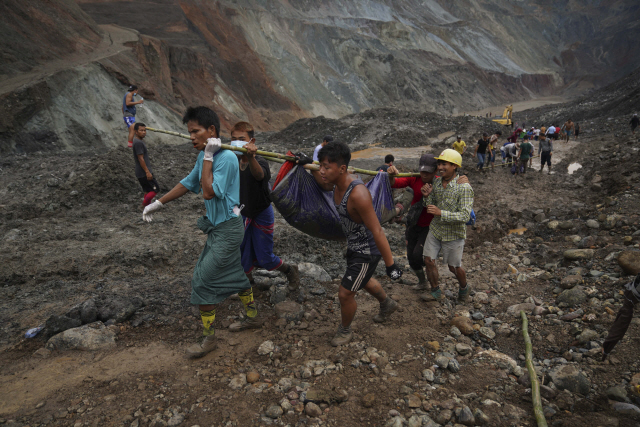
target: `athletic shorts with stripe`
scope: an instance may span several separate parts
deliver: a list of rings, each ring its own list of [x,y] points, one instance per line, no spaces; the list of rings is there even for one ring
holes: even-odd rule
[[[375,256],[358,253],[348,249],[347,254],[347,268],[341,282],[342,286],[349,291],[356,292],[366,285],[372,277],[381,258],[381,256]]]

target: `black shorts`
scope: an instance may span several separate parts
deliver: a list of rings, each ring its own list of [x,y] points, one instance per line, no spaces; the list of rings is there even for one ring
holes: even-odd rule
[[[545,163],[549,166],[551,166],[551,152],[546,152],[542,151],[540,155],[541,163],[541,164],[543,167]]]
[[[341,282],[342,286],[349,291],[356,292],[366,285],[373,275],[381,258],[381,255],[367,255],[348,250],[347,253],[347,268]]]
[[[155,178],[149,181],[146,177],[142,178],[138,178],[138,179],[143,190],[146,193],[152,192],[152,191],[157,193],[159,190],[159,185]]]

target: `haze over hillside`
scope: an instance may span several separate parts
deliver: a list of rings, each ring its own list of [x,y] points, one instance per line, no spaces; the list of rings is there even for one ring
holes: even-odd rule
[[[58,0],[22,3],[12,0],[2,4],[0,53],[3,57],[0,79],[1,96],[0,147],[2,151],[28,151],[50,146],[68,148],[117,145],[124,131],[119,107],[126,85],[135,81],[147,101],[139,117],[162,127],[179,126],[177,118],[188,104],[207,104],[220,111],[225,126],[240,119],[249,120],[262,130],[277,130],[299,118],[320,115],[338,117],[370,108],[385,106],[452,113],[533,97],[565,92],[571,94],[610,83],[634,70],[640,63],[637,40],[640,5],[630,0],[584,2],[539,0],[502,2],[494,1],[318,1],[249,0],[208,2],[191,0],[113,1]]]

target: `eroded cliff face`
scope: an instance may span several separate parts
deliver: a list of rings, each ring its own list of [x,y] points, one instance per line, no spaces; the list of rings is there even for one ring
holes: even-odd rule
[[[395,105],[444,112],[458,112],[521,97],[554,93],[565,87],[584,88],[611,82],[636,68],[638,48],[632,41],[638,31],[636,25],[640,7],[631,1],[596,1],[588,3],[569,0],[558,2],[543,0],[501,2],[464,0],[453,2],[431,0],[375,1],[240,0],[211,2],[193,0],[167,1],[160,6],[166,11],[161,21],[153,19],[159,13],[157,3],[135,2],[135,6],[120,2],[83,2],[82,7],[100,23],[118,22],[178,46],[210,55],[205,61],[216,69],[217,86],[226,85],[227,93],[219,99],[237,119],[255,109],[272,111],[292,108],[284,102],[265,102],[265,98],[273,99],[273,91],[298,107],[306,114],[335,117],[377,106]]]
[[[178,116],[187,105],[202,104],[214,107],[220,114],[224,128],[239,120],[248,120],[261,130],[277,130],[299,118],[317,116],[337,117],[375,107],[396,107],[443,113],[458,113],[500,103],[565,91],[575,93],[614,81],[640,65],[637,22],[640,8],[633,0],[577,1],[532,0],[528,1],[465,0],[450,2],[432,0],[380,1],[294,0],[160,0],[123,1],[51,0],[41,8],[57,19],[41,19],[38,26],[28,24],[42,14],[28,15],[39,2],[11,3],[12,15],[0,18],[0,22],[16,41],[32,30],[40,33],[21,53],[8,43],[0,44],[4,57],[9,58],[0,81],[4,118],[0,120],[0,144],[5,152],[30,146],[23,142],[55,135],[64,147],[73,147],[76,133],[61,126],[72,120],[73,100],[58,86],[64,66],[39,76],[36,71],[69,57],[68,71],[97,81],[112,81],[116,96],[99,98],[83,107],[83,123],[108,111],[113,118],[110,132],[99,133],[102,145],[114,145],[122,132],[119,114],[122,94],[129,83],[137,83],[151,110],[157,109],[159,117]],[[95,89],[79,81],[78,98],[91,98]],[[52,113],[51,105],[69,105]],[[43,111],[49,111],[51,120],[43,120]],[[39,137],[17,136],[26,131]]]

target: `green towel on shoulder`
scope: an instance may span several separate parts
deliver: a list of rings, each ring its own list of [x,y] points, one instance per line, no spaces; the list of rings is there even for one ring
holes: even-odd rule
[[[207,241],[195,267],[192,280],[192,286],[191,303],[199,305],[215,304],[221,302],[230,296],[239,292],[250,288],[251,286],[241,264],[241,255],[240,248],[244,235],[244,227],[241,217],[234,218],[214,226],[205,215],[197,220],[198,228],[208,234]]]

